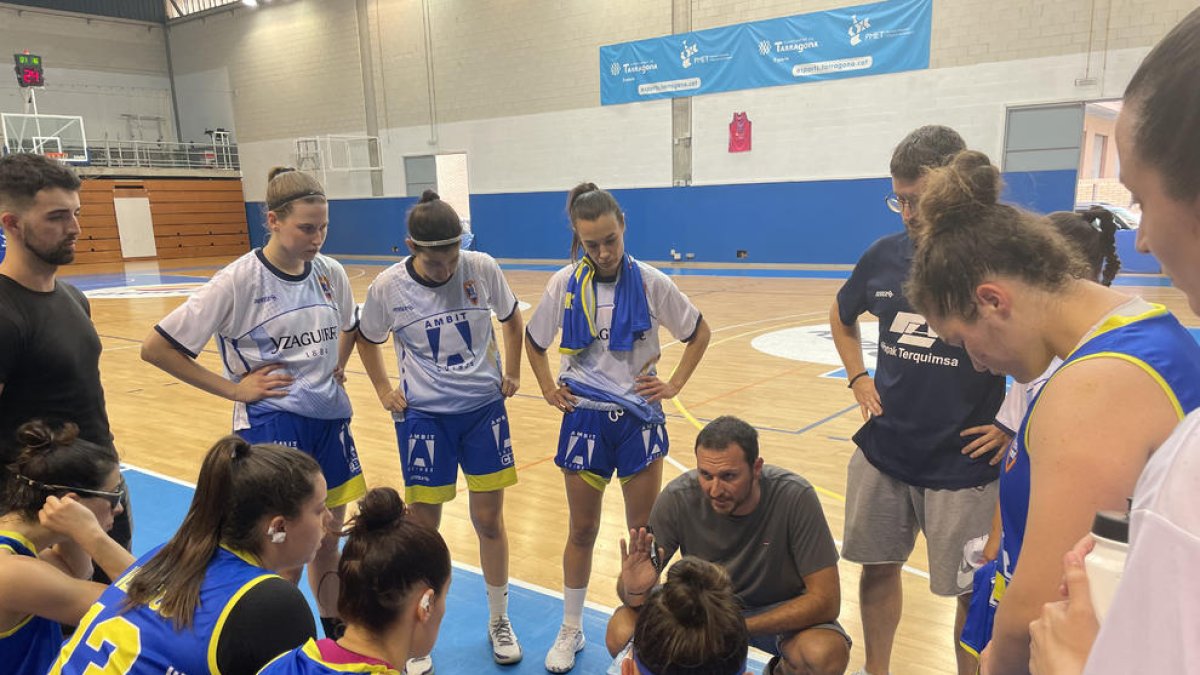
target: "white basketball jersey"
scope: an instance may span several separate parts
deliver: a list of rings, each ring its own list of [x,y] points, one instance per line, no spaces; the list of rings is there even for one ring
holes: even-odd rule
[[[349,281],[342,265],[333,259],[319,254],[301,275],[288,275],[269,263],[258,248],[227,265],[183,304],[158,323],[156,330],[176,346],[194,358],[215,334],[227,378],[236,382],[245,374],[271,362],[284,364],[282,371],[294,378],[287,397],[265,399],[249,405],[256,410],[280,410],[315,419],[341,419],[351,417],[350,401],[343,387],[333,379],[341,333],[355,330],[355,306]],[[233,429],[249,428],[246,404],[236,403]]]
[[[359,330],[365,339],[380,345],[392,334],[406,399],[410,407],[426,413],[449,414],[474,410],[501,397],[501,362],[491,316],[493,311],[503,322],[517,310],[517,300],[495,260],[485,253],[463,250],[457,268],[448,282],[434,285],[414,275],[411,257],[386,269],[372,283],[361,311]]]
[[[658,331],[661,324],[678,340],[688,340],[694,333],[701,317],[700,312],[666,275],[649,265],[635,260],[641,270],[651,317],[651,329],[635,341],[632,351],[614,352],[608,349],[616,282],[596,282],[596,315],[597,339],[578,354],[562,354],[559,381],[568,378],[632,400],[639,399],[634,390],[636,376],[657,374],[657,363],[661,353]],[[543,296],[527,326],[527,333],[539,347],[546,349],[552,347],[563,321],[565,289],[576,265],[568,265],[555,273],[548,283]]]

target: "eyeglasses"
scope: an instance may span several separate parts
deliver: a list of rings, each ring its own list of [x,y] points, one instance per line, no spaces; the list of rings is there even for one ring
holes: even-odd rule
[[[885,196],[885,203],[890,210],[896,213],[902,213],[905,208],[912,209],[916,207],[917,198],[898,195],[894,193]]]
[[[106,500],[113,510],[122,503],[127,492],[124,478],[118,485],[118,489],[112,492],[61,485],[43,483],[19,474],[17,477],[33,487],[52,492],[61,492],[74,493],[84,497],[91,497]]]

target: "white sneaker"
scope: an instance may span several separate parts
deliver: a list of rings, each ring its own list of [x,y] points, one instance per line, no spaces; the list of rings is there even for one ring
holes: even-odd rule
[[[404,675],[434,675],[434,668],[431,656],[425,656],[411,659],[406,664],[404,671]]]
[[[574,668],[576,653],[582,650],[586,644],[582,628],[562,625],[553,645],[546,655],[545,662],[546,670],[553,673],[566,673]]]
[[[513,630],[508,615],[501,615],[490,622],[488,633],[493,651],[493,658],[496,663],[503,665],[515,664],[523,659],[523,652]]]

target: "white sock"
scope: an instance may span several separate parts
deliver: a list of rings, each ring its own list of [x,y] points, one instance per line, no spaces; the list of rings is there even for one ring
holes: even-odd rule
[[[498,618],[507,614],[508,600],[508,591],[509,587],[507,583],[500,586],[493,586],[485,583],[489,609],[489,621],[494,621]]]
[[[576,628],[581,628],[583,609],[587,593],[587,586],[576,589],[564,587],[564,610],[563,625]]]

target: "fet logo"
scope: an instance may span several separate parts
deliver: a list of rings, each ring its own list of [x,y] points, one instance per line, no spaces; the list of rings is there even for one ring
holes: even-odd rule
[[[698,45],[695,43],[688,44],[690,43],[685,39],[681,42],[683,46],[680,53],[681,64],[683,68],[690,68],[692,64],[692,57],[698,53]]]
[[[870,18],[865,16],[860,19],[855,15],[851,15],[852,24],[848,31],[849,41],[852,46],[856,46],[862,42],[862,33],[871,27]]]
[[[769,55],[772,51],[772,43],[768,40],[759,40],[758,48],[760,55],[764,56]]]
[[[614,61],[610,66],[610,72],[612,76],[618,76],[621,72],[622,68],[620,63]]]

